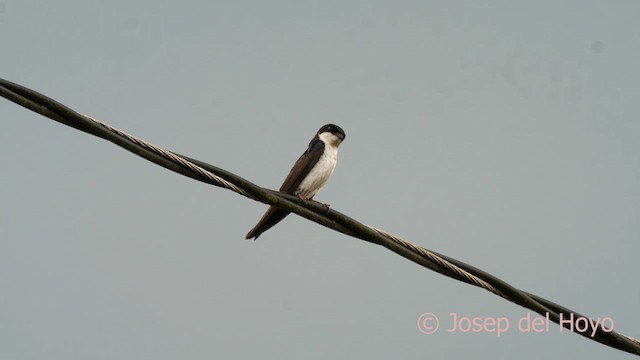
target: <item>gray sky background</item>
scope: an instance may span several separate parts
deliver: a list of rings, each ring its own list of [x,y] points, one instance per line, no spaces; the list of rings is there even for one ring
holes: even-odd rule
[[[611,317],[617,331],[640,338],[640,295],[638,257],[640,250],[640,122],[637,115],[640,96],[640,2],[634,1],[469,1],[181,2],[10,1],[0,1],[1,77],[35,89],[67,105],[153,143],[227,169],[263,186],[277,188],[318,127],[331,121],[347,132],[335,173],[317,199],[361,221],[389,231],[425,247],[468,262],[519,287],[596,318]],[[553,327],[546,333],[521,333],[515,325],[528,311],[479,289],[442,277],[382,248],[338,234],[293,215],[255,241],[243,240],[266,207],[222,189],[208,186],[160,168],[109,143],[54,122],[1,99],[0,163],[0,359],[397,358],[418,359],[451,358],[509,359],[570,358],[629,358],[626,354]],[[446,332],[453,325],[449,315],[509,318],[511,327],[506,334]],[[430,311],[440,317],[441,327],[435,335],[423,335],[416,326],[419,315]]]

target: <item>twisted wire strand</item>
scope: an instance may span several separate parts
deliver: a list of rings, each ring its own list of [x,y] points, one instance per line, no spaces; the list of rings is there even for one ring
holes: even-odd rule
[[[100,121],[88,115],[80,114],[84,117],[125,138],[148,149],[165,158],[204,177],[205,177],[221,186],[251,199],[256,200],[256,198],[236,185],[185,159],[169,151],[152,144],[150,142],[134,136]]]
[[[485,281],[470,273],[453,264],[425,248],[421,247],[399,237],[372,226],[367,225],[376,232],[385,237],[424,256],[466,279],[470,282],[495,294],[508,300],[511,299],[494,287]]]
[[[540,314],[549,313],[551,319],[558,323],[558,312],[573,312],[538,296],[521,291],[492,276],[461,262],[421,247],[399,237],[374,227],[363,224],[333,210],[323,213],[319,206],[306,203],[300,204],[295,197],[261,188],[235,175],[207,164],[161,148],[91,117],[80,114],[53,100],[28,88],[0,79],[0,95],[24,107],[64,124],[111,141],[124,148],[160,165],[195,179],[228,189],[251,199],[281,207],[338,231],[385,247],[411,260],[449,277],[480,287],[505,299],[535,311]],[[597,337],[591,337],[585,334],[593,329],[578,333],[588,338],[633,354],[640,355],[640,340],[614,331],[605,333],[595,328]],[[179,167],[170,167],[146,155],[131,150],[137,147],[141,147]],[[131,147],[128,143],[116,141],[92,126],[96,125],[136,145]],[[400,246],[400,250],[389,244],[386,240]],[[226,179],[216,173],[222,174],[232,180]],[[415,255],[419,257],[417,261]]]

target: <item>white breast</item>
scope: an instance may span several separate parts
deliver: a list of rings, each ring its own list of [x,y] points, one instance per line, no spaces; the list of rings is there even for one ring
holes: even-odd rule
[[[338,144],[335,144],[331,142],[325,141],[325,147],[324,152],[314,167],[296,189],[294,193],[296,195],[302,196],[309,199],[316,195],[328,180],[335,168],[337,161]]]

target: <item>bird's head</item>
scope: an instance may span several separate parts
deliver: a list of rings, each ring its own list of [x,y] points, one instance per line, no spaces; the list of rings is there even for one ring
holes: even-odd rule
[[[344,140],[346,136],[343,130],[339,126],[332,124],[328,124],[323,126],[319,129],[317,133],[318,137],[326,143],[333,145],[338,145]]]

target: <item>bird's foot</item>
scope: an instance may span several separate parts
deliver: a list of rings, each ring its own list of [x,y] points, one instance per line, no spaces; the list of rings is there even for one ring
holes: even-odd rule
[[[318,202],[318,201],[313,200],[315,203],[323,207],[323,208],[325,212],[329,212],[330,206],[330,204]]]
[[[330,208],[330,204],[318,202],[318,201],[311,199],[313,198],[308,198],[302,195],[297,195],[297,197],[301,200],[306,203],[310,201],[311,201],[323,207],[323,209],[327,212],[328,212]]]

